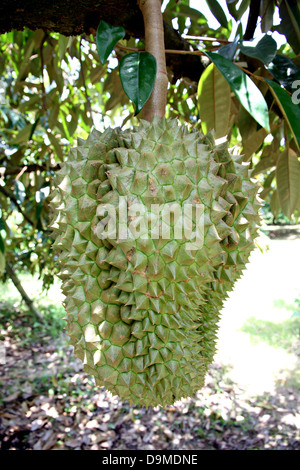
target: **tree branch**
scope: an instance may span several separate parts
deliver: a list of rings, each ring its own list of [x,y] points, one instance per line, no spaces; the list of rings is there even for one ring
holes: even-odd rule
[[[260,0],[251,0],[250,5],[248,20],[246,29],[243,40],[249,40],[253,38],[254,34],[256,28],[259,15],[260,4]]]
[[[42,29],[46,32],[57,32],[66,36],[90,35],[92,28],[96,30],[101,19],[115,26],[121,25],[126,29],[127,38],[131,37],[143,39],[144,33],[143,16],[135,0],[119,0],[115,3],[111,0],[79,0],[76,4],[76,14],[74,14],[74,0],[54,0],[50,1],[40,0],[0,0],[0,34],[15,30],[22,30],[26,28],[33,30]],[[173,74],[173,82],[182,77],[187,77],[193,81],[198,81],[204,68],[199,57],[191,56],[177,56],[172,54],[167,57],[167,65]],[[187,40],[182,38],[172,26],[164,21],[164,37],[166,49],[189,50],[191,46]]]
[[[8,191],[5,187],[1,186],[0,187],[0,192],[1,192],[13,202],[26,221],[33,227],[35,227],[34,223],[32,221],[26,214],[23,210],[21,206],[13,194]]]
[[[6,262],[6,266],[5,267],[7,274],[10,278],[27,306],[29,310],[32,315],[38,317],[40,321],[44,322],[43,316],[41,314],[35,307],[33,302],[29,297],[22,286],[12,266],[9,262]]]
[[[151,122],[153,118],[156,115],[162,118],[165,114],[167,99],[168,78],[166,68],[163,22],[161,10],[161,0],[138,0],[138,3],[143,15],[145,30],[145,49],[155,57],[157,65],[157,72],[154,87],[152,93],[143,110],[143,118]]]
[[[205,56],[207,55],[203,52],[199,50],[195,50],[191,51],[192,50],[181,50],[165,49],[165,54],[171,54],[188,55],[192,55]],[[115,48],[126,51],[131,52],[141,52],[146,50],[144,49],[138,48],[125,46],[119,43],[115,46]],[[211,51],[218,50],[220,46],[217,46],[210,49],[209,50]]]

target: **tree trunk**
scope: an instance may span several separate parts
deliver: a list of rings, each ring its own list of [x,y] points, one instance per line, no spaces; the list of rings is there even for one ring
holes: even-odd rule
[[[7,261],[5,268],[8,275],[19,292],[21,296],[29,310],[32,315],[38,317],[39,320],[43,322],[44,320],[41,314],[35,307],[32,300],[29,297],[23,288],[12,266]]]

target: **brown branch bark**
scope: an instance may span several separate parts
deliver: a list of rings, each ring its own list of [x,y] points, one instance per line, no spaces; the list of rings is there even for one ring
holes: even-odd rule
[[[155,57],[157,65],[157,72],[153,91],[149,99],[143,109],[143,118],[151,122],[153,118],[156,115],[162,118],[165,114],[165,110],[167,101],[167,93],[168,81],[166,65],[163,23],[161,9],[161,0],[138,0],[138,3],[143,15],[145,31],[145,49]]]
[[[197,50],[189,51],[191,50],[179,50],[165,49],[165,54],[170,54],[189,55],[193,55],[206,56],[206,55],[203,51]],[[115,46],[115,49],[124,50],[124,51],[133,52],[142,52],[146,50],[144,49],[143,49],[135,47],[131,47],[125,46],[119,43]],[[211,48],[208,50],[211,51],[218,50],[220,46],[216,46]],[[227,43],[229,43],[228,40]]]
[[[26,28],[33,30],[42,29],[46,32],[57,32],[66,36],[90,35],[92,29],[96,29],[101,19],[113,25],[121,25],[126,29],[127,38],[132,37],[144,39],[144,32],[143,17],[136,0],[120,0],[116,1],[108,0],[77,0],[74,4],[74,0],[50,0],[0,0],[0,34],[14,30],[22,30]],[[173,54],[167,57],[167,65],[173,76],[174,84],[178,78],[187,77],[193,81],[198,81],[204,67],[199,57],[191,56],[177,56]],[[170,24],[164,22],[164,35],[166,48],[175,50],[189,50],[190,46],[188,41],[180,37]]]

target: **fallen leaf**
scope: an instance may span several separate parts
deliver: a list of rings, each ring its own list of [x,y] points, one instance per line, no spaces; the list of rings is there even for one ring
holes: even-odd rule
[[[6,403],[9,403],[14,401],[20,396],[20,392],[18,391],[17,391],[12,394],[8,396],[3,398],[2,401]]]
[[[65,442],[65,445],[72,448],[80,447],[82,443],[81,439],[70,439]]]
[[[48,450],[52,448],[57,442],[57,437],[55,433],[52,433],[51,437],[48,438],[47,442],[43,445],[42,450]]]

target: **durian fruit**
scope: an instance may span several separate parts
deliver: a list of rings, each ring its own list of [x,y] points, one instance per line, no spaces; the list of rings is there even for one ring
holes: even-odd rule
[[[103,133],[93,130],[86,141],[80,140],[57,176],[57,187],[52,198],[54,247],[57,252],[67,315],[67,331],[76,356],[82,360],[86,372],[94,376],[96,385],[105,386],[107,390],[132,404],[143,406],[170,405],[180,398],[191,396],[203,386],[206,372],[215,352],[218,322],[223,302],[247,263],[259,226],[257,186],[250,178],[248,164],[242,163],[242,156],[236,156],[223,145],[216,146],[212,133],[204,136],[197,130],[190,131],[175,120],[154,118],[152,123],[141,120],[139,126],[129,130],[108,129]],[[200,204],[203,208],[202,219],[203,246],[192,249],[188,237],[178,235],[174,228],[179,219],[157,219],[153,229],[153,207],[173,202],[180,206]],[[125,210],[129,211],[136,203],[143,204],[146,222],[138,235],[125,238],[122,224]],[[109,233],[107,221],[113,219],[113,214],[103,215],[103,207],[115,207],[117,231]],[[163,237],[155,229],[169,222],[169,235]],[[126,207],[119,204],[125,200]]]

